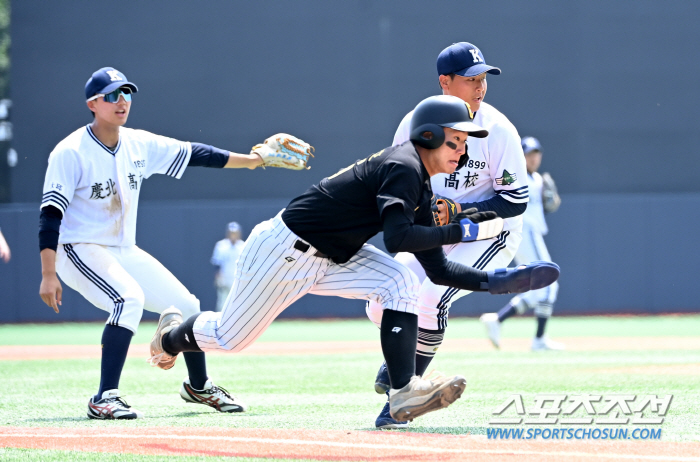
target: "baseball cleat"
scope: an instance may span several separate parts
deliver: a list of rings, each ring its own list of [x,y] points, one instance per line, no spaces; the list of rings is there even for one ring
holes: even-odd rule
[[[130,420],[144,417],[143,413],[130,407],[121,396],[118,389],[104,391],[100,400],[94,402],[94,397],[90,398],[88,404],[87,417],[91,419],[108,420]]]
[[[397,429],[408,428],[408,421],[398,421],[391,417],[390,410],[390,404],[388,399],[382,410],[377,418],[376,417],[375,424],[376,428],[383,429]],[[387,394],[388,397],[388,391]]]
[[[486,329],[488,337],[494,346],[496,348],[500,349],[501,324],[498,319],[498,313],[483,313],[479,319]]]
[[[157,366],[162,369],[167,370],[173,367],[178,354],[173,356],[164,350],[162,344],[162,339],[165,334],[171,331],[176,327],[183,323],[183,318],[181,312],[176,308],[172,306],[161,313],[156,331],[151,341],[150,348],[151,357],[147,360],[151,366]]]
[[[564,343],[554,341],[550,339],[545,335],[540,338],[535,337],[532,343],[531,350],[536,352],[539,351],[547,351],[551,350],[556,351],[565,349]]]
[[[220,412],[225,412],[229,413],[236,412],[245,412],[247,408],[245,404],[239,401],[228,393],[224,388],[217,386],[209,379],[205,382],[204,390],[196,390],[191,386],[189,377],[183,381],[180,391],[180,395],[182,399],[189,403],[202,404],[213,408]]]
[[[387,367],[385,362],[383,362],[378,371],[375,380],[375,386],[374,386],[376,394],[384,394],[388,392],[391,387],[390,384],[390,380]]]
[[[502,268],[487,272],[488,279],[488,283],[481,283],[482,289],[486,289],[492,294],[498,294],[521,293],[542,288],[551,284],[557,280],[560,274],[560,269],[558,265],[552,262],[540,261],[534,261],[526,265],[521,265],[515,268]]]
[[[448,407],[460,397],[466,387],[466,379],[460,376],[440,377],[429,380],[414,375],[408,384],[400,390],[393,389],[389,390],[390,416],[397,421],[410,421],[429,412]]]

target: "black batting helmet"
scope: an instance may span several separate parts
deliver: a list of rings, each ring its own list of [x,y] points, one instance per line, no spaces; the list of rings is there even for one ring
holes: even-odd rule
[[[457,97],[448,95],[439,95],[426,98],[417,105],[413,113],[410,126],[410,140],[427,149],[437,149],[445,142],[445,136],[442,127],[451,128],[460,131],[467,132],[469,136],[483,138],[488,135],[488,131],[473,123],[473,113],[467,103]]]

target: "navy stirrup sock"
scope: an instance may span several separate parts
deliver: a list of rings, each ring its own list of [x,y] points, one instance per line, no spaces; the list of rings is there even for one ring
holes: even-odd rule
[[[101,378],[98,393],[95,397],[95,401],[101,399],[103,392],[109,390],[118,389],[121,374],[127,355],[129,346],[133,335],[132,331],[123,327],[111,325],[106,325],[103,332],[101,341],[102,345],[101,372]]]

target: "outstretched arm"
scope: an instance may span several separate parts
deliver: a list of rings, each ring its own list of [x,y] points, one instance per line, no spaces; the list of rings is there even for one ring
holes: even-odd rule
[[[199,143],[191,143],[192,151],[188,166],[200,166],[214,168],[243,168],[254,169],[259,166],[262,166],[263,160],[256,154],[241,154],[223,150],[212,146]]]

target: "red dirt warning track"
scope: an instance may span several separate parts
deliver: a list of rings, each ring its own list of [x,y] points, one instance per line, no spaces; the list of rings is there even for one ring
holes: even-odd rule
[[[489,440],[482,436],[460,436],[394,432],[331,431],[156,427],[138,428],[116,428],[112,425],[99,422],[92,428],[46,428],[0,427],[0,447],[64,450],[90,452],[231,457],[284,458],[297,458],[334,461],[484,461],[501,460],[534,461],[591,461],[620,460],[649,461],[700,461],[700,443],[591,441],[501,441]]]

